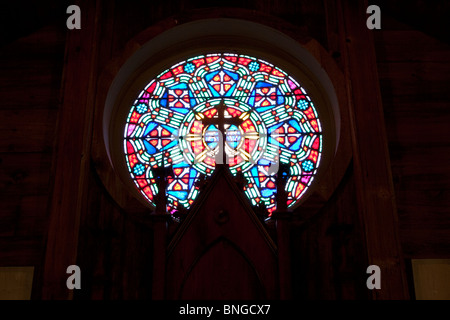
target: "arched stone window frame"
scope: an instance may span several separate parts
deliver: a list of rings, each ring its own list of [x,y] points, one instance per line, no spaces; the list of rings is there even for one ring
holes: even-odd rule
[[[146,30],[132,39],[122,53],[111,61],[108,69],[102,73],[100,81],[94,130],[93,158],[96,170],[109,193],[121,208],[127,211],[146,214],[153,209],[136,188],[128,173],[123,154],[123,130],[127,113],[134,100],[149,81],[174,64],[195,55],[220,52],[246,54],[263,59],[279,67],[295,78],[306,90],[314,102],[322,123],[324,142],[321,164],[314,181],[293,211],[294,215],[299,213],[305,218],[311,215],[323,206],[335,191],[349,164],[351,157],[347,112],[346,84],[344,76],[329,53],[316,41],[301,32],[297,34],[287,34],[260,22],[265,21],[262,17],[259,22],[240,19],[218,17],[220,18],[197,19],[178,25],[176,20],[164,21]]]

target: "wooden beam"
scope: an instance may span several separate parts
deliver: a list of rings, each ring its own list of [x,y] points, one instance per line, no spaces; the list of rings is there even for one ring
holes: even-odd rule
[[[398,233],[397,213],[385,127],[373,37],[373,31],[366,28],[366,20],[369,16],[366,12],[368,5],[366,1],[358,1],[354,0],[344,1],[338,0],[339,5],[340,23],[344,29],[341,37],[344,60],[344,71],[348,79],[350,114],[356,189],[359,213],[364,230],[367,255],[369,265],[378,265],[381,270],[381,290],[372,290],[372,299],[408,299],[409,295],[404,263]]]
[[[99,20],[102,1],[93,2],[85,0],[81,0],[78,4],[81,9],[81,29],[67,30],[65,61],[61,92],[61,99],[62,103],[59,108],[59,116],[57,128],[57,138],[55,154],[53,162],[53,172],[54,182],[50,210],[50,217],[47,244],[44,265],[42,299],[69,299],[73,298],[73,292],[66,287],[67,274],[66,270],[69,265],[77,264],[78,233],[81,213],[86,203],[86,194],[90,160],[90,152],[92,124],[96,86],[97,58],[98,44],[102,43],[99,37]]]

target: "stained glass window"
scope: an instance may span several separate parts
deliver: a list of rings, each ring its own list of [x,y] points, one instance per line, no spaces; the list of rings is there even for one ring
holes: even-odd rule
[[[242,190],[254,206],[264,204],[270,213],[276,209],[276,176],[280,162],[290,169],[285,187],[288,207],[296,206],[314,179],[320,163],[323,142],[321,125],[315,105],[303,87],[291,76],[271,63],[251,56],[225,53],[219,53],[192,57],[165,70],[147,84],[132,105],[127,117],[124,134],[124,150],[129,173],[136,186],[147,200],[152,204],[158,189],[155,178],[155,169],[159,167],[172,168],[167,180],[168,212],[173,213],[181,207],[188,209],[199,195],[199,188],[195,182],[212,174],[217,163],[226,163],[232,174],[242,173],[247,181]]]

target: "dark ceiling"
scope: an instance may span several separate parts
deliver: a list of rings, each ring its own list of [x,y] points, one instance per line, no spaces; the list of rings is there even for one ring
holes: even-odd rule
[[[28,0],[20,1],[2,1],[0,5],[0,34],[1,46],[27,35],[44,26],[54,24],[60,24],[64,25],[67,18],[66,9],[73,1],[50,0],[42,0],[38,1]],[[383,16],[390,16],[396,20],[442,41],[450,44],[450,29],[447,25],[450,15],[450,0],[371,0],[368,4],[376,4],[380,6],[381,10],[381,20],[383,24]]]
[[[381,10],[381,21],[383,21],[383,15],[387,15],[398,21],[410,26],[414,29],[424,32],[426,34],[442,41],[450,44],[450,28],[448,24],[450,17],[450,0],[444,0],[373,0],[368,3],[379,5]]]

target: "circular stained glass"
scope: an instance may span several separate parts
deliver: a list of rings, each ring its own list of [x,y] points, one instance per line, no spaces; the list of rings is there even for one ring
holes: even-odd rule
[[[264,204],[270,213],[276,209],[276,177],[280,163],[290,168],[285,188],[288,194],[287,205],[292,208],[300,200],[314,179],[320,162],[323,140],[320,120],[313,102],[305,90],[295,79],[279,68],[261,59],[244,55],[220,53],[193,57],[177,64],[161,73],[144,88],[129,111],[124,133],[124,152],[130,176],[145,198],[152,204],[158,189],[155,179],[155,170],[159,167],[171,167],[171,173],[167,178],[168,211],[172,213],[182,206],[188,209],[200,193],[195,181],[212,174],[218,163],[226,164],[233,175],[241,171],[247,181],[243,191],[254,205]]]

